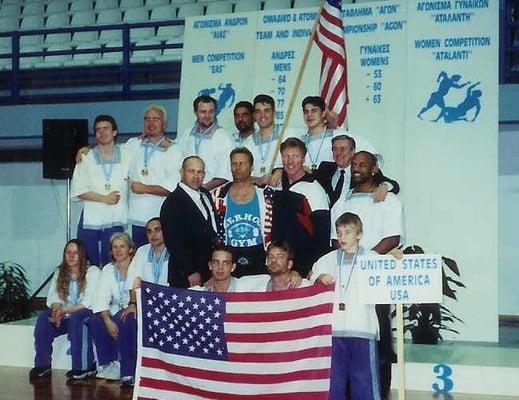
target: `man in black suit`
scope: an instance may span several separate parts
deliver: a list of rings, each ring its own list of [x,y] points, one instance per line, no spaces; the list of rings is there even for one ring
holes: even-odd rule
[[[209,192],[202,188],[205,175],[205,163],[199,156],[191,156],[184,159],[180,172],[181,176],[181,181],[173,192],[169,194],[162,207],[160,217],[165,243],[170,254],[168,282],[172,286],[185,288],[200,284],[209,277],[208,264],[216,234],[216,228],[214,207]]]
[[[350,164],[356,149],[356,144],[354,139],[347,135],[337,135],[332,140],[332,154],[335,162],[322,161],[314,174],[316,179],[323,187],[328,195],[330,202],[330,209],[340,197],[344,197],[351,187],[351,173]],[[383,201],[388,191],[388,182],[392,187],[390,191],[396,195],[399,191],[399,186],[397,182],[385,177],[380,170],[374,175],[374,180],[378,186],[374,193],[374,197],[375,201]]]

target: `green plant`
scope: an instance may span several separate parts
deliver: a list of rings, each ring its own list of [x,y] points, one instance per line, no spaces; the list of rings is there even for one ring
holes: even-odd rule
[[[459,334],[459,332],[451,326],[457,321],[463,323],[463,321],[452,313],[446,306],[436,303],[430,303],[426,304],[416,304],[404,305],[404,332],[410,331],[414,343],[419,344],[435,344],[440,340],[444,340],[440,331],[447,331]],[[456,261],[450,258],[442,256],[442,279],[443,295],[457,301],[457,288],[466,287],[462,282],[450,276],[453,274],[457,277],[461,277]],[[424,250],[419,245],[411,245],[403,250],[404,254],[425,254]]]
[[[24,268],[16,263],[7,261],[5,262],[0,262],[0,323],[12,321],[29,317],[31,315],[30,304],[30,300],[28,290],[29,281],[26,277]]]

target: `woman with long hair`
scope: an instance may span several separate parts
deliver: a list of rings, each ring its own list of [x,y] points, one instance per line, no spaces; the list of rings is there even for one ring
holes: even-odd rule
[[[129,292],[126,288],[126,280],[129,266],[135,252],[135,245],[127,233],[114,233],[110,239],[110,253],[112,261],[103,267],[99,289],[93,309],[95,315],[88,320],[88,328],[95,345],[99,364],[97,378],[116,380],[120,379],[120,363],[125,363],[131,349],[126,349],[123,336],[126,332],[120,328],[124,321],[121,317],[124,309],[128,307],[129,299]]]
[[[100,271],[96,266],[89,266],[87,252],[84,243],[76,238],[68,241],[64,249],[62,262],[57,268],[52,279],[47,299],[47,305],[49,309],[38,316],[34,332],[36,353],[35,360],[35,366],[30,372],[30,378],[42,378],[51,376],[52,344],[56,337],[67,334],[71,347],[72,370],[68,371],[66,377],[72,379],[84,379],[96,374],[92,344],[84,324],[85,320],[92,315],[91,306],[93,298],[93,292],[99,279]]]

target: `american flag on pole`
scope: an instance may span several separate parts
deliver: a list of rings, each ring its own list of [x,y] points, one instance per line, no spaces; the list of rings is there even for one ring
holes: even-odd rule
[[[138,333],[138,356],[134,399],[188,399],[321,400],[328,400],[331,352],[331,317],[333,302],[333,286],[315,285],[299,289],[260,293],[223,293],[194,291],[167,287],[143,282],[139,298]]]
[[[316,43],[322,52],[320,83],[320,95],[324,100],[329,109],[338,114],[338,124],[342,125],[346,117],[346,107],[348,103],[347,88],[347,73],[341,4],[341,0],[325,0],[320,13],[318,25],[316,33],[314,37]]]

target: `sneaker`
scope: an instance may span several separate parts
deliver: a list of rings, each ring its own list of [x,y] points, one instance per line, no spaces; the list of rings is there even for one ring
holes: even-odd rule
[[[96,378],[110,380],[119,380],[120,378],[120,364],[118,361],[114,361],[106,365],[97,372]]]
[[[45,366],[35,367],[30,370],[29,374],[29,378],[31,379],[48,378],[51,376],[52,372],[50,364]]]
[[[69,379],[79,380],[82,379],[87,379],[95,376],[97,371],[96,370],[95,364],[93,364],[89,369],[85,370],[72,370],[67,372],[65,376]]]
[[[121,387],[125,387],[134,386],[134,377],[132,376],[123,376],[120,381],[120,385]]]

